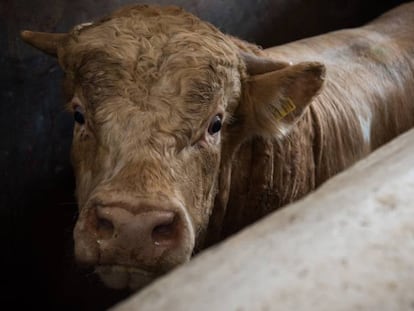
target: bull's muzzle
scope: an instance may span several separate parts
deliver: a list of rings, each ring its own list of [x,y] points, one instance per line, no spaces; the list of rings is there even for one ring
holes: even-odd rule
[[[122,271],[125,276],[125,271],[140,271],[156,275],[161,274],[190,259],[194,245],[194,232],[192,224],[183,206],[175,200],[164,201],[150,200],[108,201],[96,196],[82,211],[74,230],[75,254],[77,261],[90,266],[101,267],[117,267],[117,269],[111,269],[111,279],[117,279],[117,271]],[[116,280],[113,285],[106,284],[111,287],[121,287]],[[109,271],[107,268],[99,271]],[[126,267],[126,270],[118,267]]]

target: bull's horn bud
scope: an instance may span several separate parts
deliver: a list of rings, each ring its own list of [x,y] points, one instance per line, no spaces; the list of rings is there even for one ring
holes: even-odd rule
[[[282,69],[292,64],[281,61],[278,61],[268,57],[251,54],[245,52],[241,52],[240,54],[242,58],[245,63],[248,74],[253,75],[262,74],[273,71]]]
[[[20,33],[22,39],[27,43],[40,50],[45,53],[55,57],[57,56],[57,52],[58,44],[68,35],[65,33],[56,33],[36,32],[25,30]]]

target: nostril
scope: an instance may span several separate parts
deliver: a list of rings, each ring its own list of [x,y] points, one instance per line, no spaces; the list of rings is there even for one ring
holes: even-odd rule
[[[155,245],[165,245],[170,244],[177,240],[178,234],[178,232],[177,217],[174,217],[174,218],[167,222],[162,223],[155,226],[152,231],[152,239]]]
[[[108,239],[112,237],[114,232],[114,228],[113,224],[109,220],[101,218],[98,218],[97,225],[97,232],[100,239]]]

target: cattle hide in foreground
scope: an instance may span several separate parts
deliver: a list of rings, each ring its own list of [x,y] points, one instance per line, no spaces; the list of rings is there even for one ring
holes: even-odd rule
[[[122,9],[92,24],[76,26],[69,34],[55,34],[23,32],[21,37],[36,47],[57,58],[66,74],[65,85],[68,96],[68,107],[76,120],[72,155],[77,181],[77,194],[80,212],[74,235],[76,257],[84,263],[94,266],[107,286],[137,288],[147,281],[188,260],[194,251],[203,248],[205,239],[211,243],[311,191],[331,176],[344,169],[373,150],[414,125],[413,85],[414,23],[414,4],[408,4],[389,13],[362,28],[340,31],[262,51],[256,46],[223,34],[212,26],[179,9],[169,7],[139,6]]]

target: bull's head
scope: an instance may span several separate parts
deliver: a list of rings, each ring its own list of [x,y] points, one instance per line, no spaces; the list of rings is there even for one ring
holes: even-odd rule
[[[37,48],[56,57],[65,73],[64,87],[68,97],[68,108],[75,120],[72,150],[72,159],[77,181],[76,192],[80,213],[74,232],[76,258],[81,262],[94,266],[102,279],[109,287],[138,287],[144,282],[189,260],[195,249],[200,248],[205,237],[215,201],[225,205],[228,189],[229,169],[234,153],[244,141],[255,136],[280,137],[300,116],[322,85],[324,67],[317,63],[287,64],[249,53],[249,46],[220,32],[212,26],[179,9],[140,6],[122,10],[94,24],[75,27],[70,33],[60,34],[22,32],[23,39]]]

